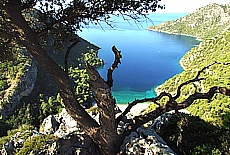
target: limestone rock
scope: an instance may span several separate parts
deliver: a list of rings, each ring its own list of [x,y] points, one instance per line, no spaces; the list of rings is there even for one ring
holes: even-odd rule
[[[143,127],[139,127],[136,132],[132,132],[129,136],[127,136],[123,142],[123,143],[120,148],[120,154],[139,155],[141,154],[146,155],[164,154],[167,155],[175,155],[175,154],[163,140],[160,136],[156,134],[155,130],[148,128],[141,126]]]
[[[52,143],[47,143],[44,147],[36,151],[32,151],[31,150],[30,155],[44,155],[48,154],[53,155],[59,154],[60,155],[97,155],[99,154],[97,151],[96,147],[89,137],[83,134],[70,134],[64,139],[65,138],[60,138],[56,141],[50,142]]]
[[[76,131],[78,132],[82,132],[77,123],[67,112],[64,108],[62,111],[62,112],[56,115],[51,115],[44,119],[44,120],[41,126],[40,127],[40,132],[44,133],[45,134],[53,134],[58,137],[60,138],[64,138],[65,137],[71,133]]]

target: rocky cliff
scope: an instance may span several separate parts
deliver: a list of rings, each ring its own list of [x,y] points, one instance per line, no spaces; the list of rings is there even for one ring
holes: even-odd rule
[[[27,96],[30,94],[34,87],[35,82],[37,78],[37,67],[35,61],[28,55],[26,55],[26,52],[22,52],[23,55],[28,58],[25,64],[24,65],[23,70],[24,70],[23,74],[18,75],[17,78],[12,81],[10,87],[6,89],[1,101],[0,102],[0,115],[4,118],[6,118],[13,114],[13,113],[15,109],[18,105],[20,103],[20,99],[25,96]]]

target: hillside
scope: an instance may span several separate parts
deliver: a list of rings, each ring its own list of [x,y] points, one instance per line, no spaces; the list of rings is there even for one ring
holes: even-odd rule
[[[207,66],[213,64],[209,67],[203,71],[203,73],[199,76],[206,79],[192,84],[182,87],[182,96],[178,100],[179,102],[183,100],[196,91],[201,92],[206,92],[213,86],[221,86],[230,87],[230,65],[225,65],[224,63],[230,63],[230,52],[229,54],[230,46],[230,32],[226,32],[217,38],[209,39],[204,39],[202,43],[198,46],[192,49],[181,59],[181,63],[184,67],[184,71],[181,73],[176,75],[167,81],[156,89],[157,92],[166,91],[175,94],[178,86],[182,83],[186,81],[195,77],[198,71]],[[196,101],[195,103],[188,108],[194,116],[196,115],[211,123],[222,126],[225,124],[227,119],[220,119],[220,116],[225,118],[226,114],[230,112],[229,105],[230,107],[230,98],[218,95],[210,102],[203,100]],[[215,110],[216,105],[220,106],[221,111],[219,116]],[[220,63],[212,64],[216,62]]]
[[[210,66],[204,70],[200,76],[205,78],[205,79],[190,85],[184,86],[182,90],[182,95],[177,101],[181,101],[196,91],[202,92],[206,92],[213,86],[222,86],[229,87],[230,85],[229,72],[230,74],[230,65],[226,65],[223,63],[230,63],[230,33],[228,30],[230,27],[230,9],[230,5],[225,5],[211,4],[204,7],[198,9],[193,13],[176,20],[172,21],[165,22],[157,26],[149,27],[152,29],[169,33],[184,34],[199,37],[203,39],[199,46],[195,47],[188,51],[180,61],[180,63],[184,70],[183,72],[173,77],[157,88],[156,87],[156,92],[166,91],[175,94],[178,86],[182,83],[186,81],[195,77],[198,71],[203,69],[205,66]],[[213,114],[201,108],[194,109],[197,105],[195,104],[203,105],[210,108],[218,103],[225,103],[230,100],[229,98],[222,96],[217,96],[212,102],[207,105],[207,101],[196,101],[196,103],[189,108],[193,114],[199,116],[208,121],[218,125],[222,126],[224,122],[220,120],[219,115]],[[208,117],[203,113],[208,112]],[[221,111],[224,112],[220,115],[225,115],[225,112]],[[201,113],[197,111],[204,111]]]
[[[174,129],[178,131],[182,125],[178,125],[183,123],[183,134],[184,139],[182,143],[184,151],[190,152],[192,154],[222,154],[229,153],[229,146],[230,132],[229,128],[230,118],[230,98],[223,95],[217,94],[210,100],[196,100],[191,106],[187,108],[193,116],[186,117],[186,123],[184,123],[181,118],[177,116],[176,122],[164,126],[159,133],[168,144],[171,144],[171,147],[176,147],[177,139],[179,139],[178,133],[171,129]],[[208,91],[212,86],[220,86],[230,88],[230,52],[230,32],[228,31],[216,38],[208,39],[204,39],[200,45],[192,49],[182,58],[180,62],[184,68],[183,72],[172,77],[156,89],[156,92],[160,92],[165,91],[175,95],[177,89],[180,84],[191,79],[195,78],[198,72],[199,71],[203,70],[199,77],[204,79],[182,87],[181,96],[177,99],[177,103],[183,101],[195,92],[199,92],[203,93]],[[166,99],[162,99],[162,102],[166,102]]]
[[[208,38],[212,37],[218,34],[220,34],[230,29],[230,5],[220,5],[214,3],[198,9],[194,12],[181,18],[171,21],[164,22],[156,26],[151,26],[147,28],[150,30],[155,30],[160,32],[164,32],[178,34],[182,34],[191,36],[195,36],[201,39]]]
[[[183,67],[184,71],[165,81],[165,83],[155,89],[158,94],[163,91],[165,91],[175,95],[179,85],[188,80],[195,78],[199,71],[202,71],[199,77],[204,79],[187,85],[182,87],[181,96],[177,99],[177,103],[183,101],[189,97],[192,93],[199,92],[204,93],[214,86],[220,86],[230,88],[230,42],[230,5],[225,5],[211,4],[198,9],[193,13],[173,21],[165,22],[157,26],[152,26],[147,29],[151,30],[169,33],[186,35],[191,36],[195,36],[202,40],[199,46],[193,48],[184,55],[180,62],[181,66]],[[230,98],[223,95],[218,94],[211,100],[196,100],[190,107],[186,108],[191,112],[192,116],[188,118],[186,116],[187,123],[184,128],[184,132],[183,135],[184,139],[182,144],[183,150],[190,152],[189,154],[197,153],[200,154],[222,154],[229,153],[229,146],[230,133],[229,129],[230,117]],[[164,126],[162,130],[158,133],[173,147],[177,147],[177,141],[175,139],[179,138],[178,133],[167,129],[173,129],[175,125],[169,123],[168,126]],[[191,121],[187,121],[192,117],[197,117],[203,121],[201,124]],[[182,118],[176,118],[177,120],[176,124],[182,124]],[[164,103],[168,100],[164,97],[161,101]],[[197,140],[202,138],[200,137],[207,137],[202,141]],[[194,132],[193,136],[189,133],[192,129]],[[207,130],[207,126],[210,126],[208,128],[213,130],[212,132]],[[177,130],[182,127],[178,125]],[[190,123],[191,127],[186,128]],[[206,140],[209,138],[214,138],[211,140]],[[195,139],[197,133],[199,133]]]

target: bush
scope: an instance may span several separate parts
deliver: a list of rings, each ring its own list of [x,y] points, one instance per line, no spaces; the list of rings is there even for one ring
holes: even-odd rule
[[[16,155],[28,155],[31,151],[35,151],[40,149],[50,140],[55,140],[58,138],[53,135],[41,135],[39,136],[31,137],[27,138],[22,148],[18,151],[17,151]]]
[[[196,155],[199,154],[207,154],[205,155],[211,154],[219,152],[224,153],[225,150],[224,150],[222,146],[226,139],[222,137],[225,135],[225,131],[221,129],[206,122],[198,117],[186,115],[187,114],[181,114],[184,118],[183,122],[182,120],[179,116],[175,115],[173,115],[173,116],[169,122],[163,125],[160,131],[158,131],[158,134],[169,144],[171,148],[173,148],[175,152],[179,154],[184,152],[186,154]],[[182,137],[181,144],[178,139],[181,133]],[[178,143],[179,142],[179,145],[177,145]]]

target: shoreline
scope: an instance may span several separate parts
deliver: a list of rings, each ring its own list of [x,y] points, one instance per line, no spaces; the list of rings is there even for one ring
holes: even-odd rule
[[[199,45],[195,45],[198,46],[203,42],[201,41],[204,41],[196,36],[189,35],[183,34],[174,33],[167,31],[162,31],[153,29],[148,27],[147,29],[146,27],[146,30],[153,31],[161,33],[163,33],[175,35],[179,35],[191,37],[195,38],[197,41],[200,41]],[[180,58],[179,63],[180,65],[184,72],[186,69],[186,68],[183,63],[182,60],[185,54],[189,52],[191,49],[190,50],[186,52],[183,56],[183,57]],[[158,96],[158,95],[162,92],[158,90],[165,82],[161,84],[154,89],[155,94]]]
[[[143,111],[145,109],[147,109],[152,102],[145,102],[143,103],[139,103],[132,107],[133,108],[129,111],[134,115],[137,115]],[[125,110],[128,105],[129,104],[117,104],[117,105],[122,112]]]
[[[194,36],[186,34],[180,33],[182,34],[176,33],[175,33],[167,31],[159,30],[153,29],[148,27],[147,29],[146,27],[146,30],[153,31],[161,33],[163,33],[175,35],[180,35],[185,36],[197,38],[195,39],[202,42],[202,39],[196,36]]]

